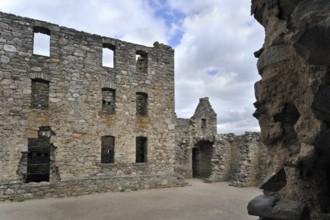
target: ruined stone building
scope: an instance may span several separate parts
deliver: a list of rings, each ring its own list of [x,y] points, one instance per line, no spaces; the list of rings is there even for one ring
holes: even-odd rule
[[[89,194],[95,192],[120,191],[180,186],[186,185],[184,178],[203,178],[210,182],[219,181],[232,181],[234,185],[241,186],[255,185],[266,173],[265,161],[266,155],[257,133],[247,133],[241,136],[217,134],[217,116],[207,98],[201,99],[194,115],[189,119],[176,118],[174,110],[174,50],[168,46],[155,42],[152,48],[79,31],[49,23],[4,13],[0,14],[0,200],[19,200],[48,197],[60,197]],[[38,52],[38,39],[40,35],[48,40],[46,51]]]
[[[260,122],[262,140],[267,146],[270,156],[269,167],[274,174],[263,184],[264,194],[250,201],[248,208],[250,214],[259,216],[263,219],[286,220],[330,220],[330,214],[330,118],[330,68],[330,4],[328,0],[252,0],[252,13],[260,24],[264,26],[266,35],[263,47],[254,54],[259,58],[257,66],[262,79],[255,84],[255,92],[257,101],[255,105],[256,109],[255,116]]]
[[[0,199],[54,197],[86,194],[93,192],[115,191],[177,186],[183,185],[182,179],[178,179],[174,172],[174,131],[175,127],[174,96],[174,49],[156,42],[152,47],[148,47],[90,34],[48,23],[4,13],[0,13],[0,160]],[[35,38],[36,34],[42,34],[49,38],[48,55],[35,54]],[[105,66],[102,60],[104,51],[110,51],[113,55],[113,66]]]
[[[189,119],[177,118],[175,137],[176,137],[176,172],[187,178],[197,177],[206,179],[208,182],[227,181],[231,181],[234,186],[256,186],[262,181],[267,174],[267,152],[265,147],[260,140],[260,134],[256,132],[247,132],[243,135],[225,134],[217,134],[217,116],[210,103],[208,98],[201,98],[193,116]]]

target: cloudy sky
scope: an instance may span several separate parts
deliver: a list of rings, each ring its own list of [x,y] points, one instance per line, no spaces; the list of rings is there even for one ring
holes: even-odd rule
[[[254,82],[260,79],[256,67],[256,60],[252,53],[261,48],[264,36],[263,28],[250,15],[250,0],[244,0],[94,0],[0,0],[0,10],[22,16],[29,17],[92,33],[150,46],[156,41],[170,45],[175,49],[176,75],[176,112],[178,117],[191,118],[198,103],[200,97],[209,97],[212,105],[218,116],[218,132],[223,133],[233,133],[240,134],[246,131],[259,131],[258,121],[251,116],[255,109],[252,104],[255,100],[254,93]]]

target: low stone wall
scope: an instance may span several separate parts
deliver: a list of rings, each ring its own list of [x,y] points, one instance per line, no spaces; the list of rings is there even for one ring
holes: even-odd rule
[[[181,177],[159,175],[139,175],[141,176],[102,177],[98,177],[75,180],[63,180],[54,183],[46,182],[42,182],[38,183],[34,182],[28,183],[22,183],[18,181],[13,181],[0,185],[0,201],[22,201],[32,199],[51,198],[60,198],[74,196],[86,195],[94,193],[109,192],[119,192],[134,191],[146,189],[164,188],[185,186],[186,184]]]
[[[268,174],[267,163],[268,155],[266,147],[261,141],[260,133],[256,132],[246,132],[245,134],[237,136],[228,137],[231,142],[232,152],[231,163],[232,185],[240,187],[253,186],[260,185],[263,180]]]
[[[233,186],[239,187],[258,186],[268,174],[267,163],[267,150],[260,140],[260,133],[256,132],[247,132],[241,135],[227,134],[217,134],[213,147],[213,153],[211,161],[212,167],[212,172],[208,180],[209,182],[230,181]]]
[[[231,144],[235,135],[232,135],[218,134],[215,139],[215,141],[213,147],[213,152],[211,161],[212,167],[212,171],[211,175],[208,179],[208,181],[212,182],[231,181],[233,175],[231,163],[232,159],[232,146]]]

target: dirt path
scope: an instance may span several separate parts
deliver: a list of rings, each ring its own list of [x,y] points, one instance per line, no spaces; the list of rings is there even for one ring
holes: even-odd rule
[[[52,199],[34,200],[22,202],[8,203],[0,203],[0,220],[103,220],[206,220],[254,220],[258,218],[247,215],[246,207],[249,200],[262,193],[256,188],[237,188],[228,186],[228,183],[216,183],[210,184],[204,183],[200,180],[189,180],[190,186],[179,188],[162,189],[131,192],[108,193],[60,199]]]

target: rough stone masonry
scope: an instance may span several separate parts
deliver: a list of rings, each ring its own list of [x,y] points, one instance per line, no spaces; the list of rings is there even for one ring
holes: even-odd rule
[[[223,135],[217,134],[217,117],[207,97],[201,99],[192,118],[188,119],[176,118],[174,110],[174,51],[171,47],[155,42],[152,48],[87,33],[48,23],[4,13],[0,14],[0,201],[7,200],[21,201],[27,199],[84,195],[96,192],[121,191],[179,186],[185,186],[184,178],[205,178],[208,182],[221,181],[232,181],[235,186],[245,186],[256,185],[266,174],[266,151],[258,133],[248,133],[238,136],[231,134]],[[49,40],[46,54],[37,52],[38,43],[36,40],[39,33]],[[105,51],[110,52],[110,65],[104,63]]]
[[[267,146],[270,156],[269,165],[273,174],[263,183],[264,194],[252,200],[247,207],[250,214],[259,216],[263,219],[286,220],[330,220],[330,129],[329,125],[330,119],[330,82],[329,78],[330,68],[330,4],[328,0],[252,0],[252,13],[260,24],[264,26],[266,35],[263,47],[254,54],[259,58],[257,66],[262,79],[254,85],[257,102],[254,104],[257,109],[254,115],[260,122],[262,140]]]
[[[174,173],[175,156],[174,151],[174,132],[176,120],[174,109],[174,49],[156,42],[152,47],[143,46],[82,32],[41,21],[0,13],[0,170],[0,199],[4,200],[81,195],[93,192],[120,191],[185,185],[184,181]],[[34,38],[36,34],[44,34],[50,38],[49,49],[49,56],[34,54]],[[103,66],[102,56],[104,48],[113,51],[113,67]]]
[[[240,187],[259,185],[268,173],[267,164],[267,150],[260,140],[260,133],[254,132],[247,132],[241,135],[227,134],[217,134],[217,116],[210,103],[208,98],[201,98],[198,104],[194,114],[190,119],[177,118],[175,137],[176,142],[175,161],[176,161],[175,172],[186,178],[204,178],[207,182],[230,181],[232,185]]]

